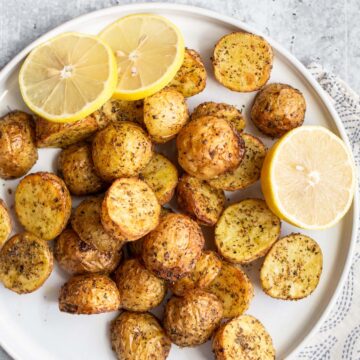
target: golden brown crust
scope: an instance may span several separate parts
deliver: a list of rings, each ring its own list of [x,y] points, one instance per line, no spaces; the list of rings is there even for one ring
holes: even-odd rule
[[[0,201],[0,249],[7,240],[11,233],[12,229],[12,223],[9,211],[5,203],[1,198]]]
[[[280,137],[290,130],[302,125],[305,117],[306,105],[304,97],[300,91],[294,88],[289,85],[277,83],[273,83],[266,86],[256,95],[255,100],[251,109],[251,118],[253,122],[260,131],[265,134],[272,137]]]
[[[211,116],[206,116],[190,121],[180,132],[177,138],[178,162],[185,171],[191,175],[200,179],[205,180],[213,178],[236,168],[240,163],[244,155],[245,146],[244,142],[237,132],[229,122],[225,120]]]
[[[144,124],[143,117],[143,100],[130,101],[114,99],[111,99],[102,106],[99,110],[101,116],[107,119],[112,122],[127,121],[137,122],[140,126]]]
[[[35,137],[33,117],[25,112],[19,111],[15,111],[9,113],[0,119],[0,178],[7,179],[11,179],[18,178],[24,175],[31,169],[38,159],[38,153],[35,144]]]

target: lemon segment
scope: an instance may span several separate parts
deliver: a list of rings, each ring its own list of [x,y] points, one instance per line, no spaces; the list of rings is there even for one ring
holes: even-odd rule
[[[51,121],[60,122],[69,122],[79,120],[87,116],[99,108],[113,95],[117,82],[117,67],[115,58],[110,47],[100,39],[94,36],[76,33],[65,33],[51,39],[32,50],[22,65],[19,75],[19,83],[22,96],[27,106],[38,115]]]
[[[181,66],[184,58],[184,53],[185,49],[182,35],[175,25],[165,18],[161,16],[152,14],[134,14],[122,18],[113,23],[103,30],[99,36],[110,45],[114,52],[117,61],[118,71],[118,83],[115,91],[113,97],[125,100],[136,100],[144,98],[151,95],[165,87],[172,79]]]
[[[326,128],[319,126],[303,126],[287,133],[270,149],[264,161],[261,176],[261,186],[266,201],[270,209],[282,219],[298,227],[306,229],[323,229],[335,225],[346,213],[350,208],[354,194],[356,178],[354,162],[350,151],[342,140]]]

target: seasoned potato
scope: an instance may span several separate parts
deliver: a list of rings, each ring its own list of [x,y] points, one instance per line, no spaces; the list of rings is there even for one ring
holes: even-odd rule
[[[86,314],[88,315],[109,312],[118,310],[120,306],[120,297],[119,292],[115,284],[108,276],[100,274],[86,274],[82,275],[75,275],[66,283],[61,287],[59,299],[59,311],[75,314]]]
[[[115,281],[120,293],[121,301],[121,307],[127,310],[139,312],[145,312],[159,305],[165,297],[167,288],[164,280],[158,278],[145,268],[138,259],[128,259],[115,271]]]
[[[106,252],[97,250],[92,246],[81,240],[75,231],[71,228],[67,228],[59,236],[56,241],[54,249],[54,254],[55,258],[61,267],[69,273],[73,274],[94,273],[110,273],[114,271],[120,261],[122,253],[121,250],[108,251]]]
[[[0,119],[0,177],[4,179],[11,179],[18,178],[26,174],[36,162],[38,158],[37,148],[34,143],[35,139],[33,117],[25,112],[19,111],[15,111],[9,113]]]
[[[146,236],[143,243],[143,247],[142,258],[147,268],[160,278],[171,281],[175,281],[183,277],[194,268],[198,259],[200,258],[202,249],[204,245],[204,238],[201,230],[198,224],[185,215],[177,214],[169,214],[162,218],[157,228]]]
[[[136,178],[122,178],[113,182],[106,194],[102,205],[101,216],[102,223],[107,232],[113,236],[119,238],[125,237],[129,241],[137,240],[153,230],[159,223],[161,207],[158,202],[155,194],[145,182]]]
[[[266,86],[256,95],[255,100],[251,109],[251,118],[253,122],[260,131],[265,134],[272,137],[280,137],[289,131],[302,125],[304,120],[306,108],[305,100],[301,92],[289,85],[277,83],[273,83]]]
[[[19,221],[26,230],[45,240],[51,240],[58,236],[66,226],[70,216],[71,210],[71,198],[68,190],[63,180],[51,173],[45,172],[39,172],[28,175],[21,180],[15,192],[15,210]]]
[[[315,290],[319,282],[322,270],[323,259],[321,249],[317,243],[309,237],[301,234],[292,234],[279,240],[271,249],[267,255],[261,269],[260,277],[263,290],[272,297],[287,300],[297,300],[308,296]]]
[[[4,201],[0,199],[0,248],[1,248],[8,238],[12,230],[12,223],[8,209]]]
[[[243,314],[248,308],[254,293],[252,284],[245,273],[240,269],[226,262],[223,262],[219,273],[206,289],[208,291],[217,296],[223,305],[223,314],[224,318],[229,318]]]
[[[190,216],[196,219],[200,224],[210,226],[215,225],[224,207],[225,201],[224,191],[213,188],[204,181],[186,174],[180,178],[177,188],[177,201],[179,206]]]
[[[259,320],[250,315],[242,315],[231,320],[220,327],[215,334],[212,345],[216,360],[237,360],[241,359],[252,360],[268,360],[275,359],[275,351],[271,337]]]
[[[144,122],[152,140],[158,143],[164,143],[175,137],[176,135],[187,122],[189,118],[188,109],[183,95],[179,92],[170,88],[165,88],[144,100]]]
[[[108,126],[96,134],[92,144],[92,155],[94,164],[96,171],[104,180],[109,181],[122,177],[126,177],[137,176],[140,172],[149,162],[153,154],[151,141],[143,129],[135,123],[125,122],[112,123]]]
[[[208,182],[212,187],[229,191],[233,191],[243,189],[251,185],[260,179],[261,170],[266,154],[266,148],[261,140],[249,134],[240,134],[245,144],[245,154],[243,159],[240,164],[236,169],[223,174],[213,179],[208,180]]]
[[[160,205],[162,205],[170,201],[173,196],[178,180],[178,172],[174,164],[164,156],[160,154],[155,153],[152,158],[148,164],[141,172],[139,177],[148,184],[155,194]]]
[[[219,273],[221,269],[222,263],[218,256],[215,252],[207,250],[203,252],[201,256],[197,262],[195,268],[189,273],[184,277],[171,284],[170,288],[173,293],[179,296],[184,295],[187,291],[191,291],[196,288],[203,289],[207,287],[215,278]]]
[[[111,324],[111,336],[112,348],[116,353],[119,360],[165,360],[168,356],[171,346],[171,342],[155,317],[149,313],[137,313],[125,311],[121,313],[117,319]]]
[[[101,212],[103,197],[91,197],[81,202],[74,212],[71,222],[73,228],[80,238],[83,241],[101,252],[118,251],[124,243],[125,238],[114,237],[106,231],[101,221]]]
[[[271,47],[265,39],[257,35],[245,32],[235,32],[224,36],[219,40],[215,46],[212,61],[214,69],[215,78],[223,85],[233,91],[245,92],[249,92],[257,90],[264,86],[269,79],[272,67],[273,57],[273,52]]]
[[[210,293],[197,289],[187,293],[182,297],[173,296],[166,305],[164,319],[164,327],[165,331],[173,343],[182,347],[199,345],[207,341],[220,323],[223,311],[221,303],[217,297]]]
[[[130,101],[114,99],[112,99],[107,102],[99,109],[101,116],[113,122],[124,121],[130,121],[135,122],[141,125],[144,123],[143,118],[144,117],[143,112],[143,100]]]
[[[244,130],[246,124],[245,119],[242,114],[235,106],[224,103],[208,102],[204,102],[197,106],[194,110],[191,115],[191,120],[193,120],[205,116],[214,116],[218,118],[221,118],[228,121],[233,124],[236,130],[240,133]]]
[[[245,146],[243,140],[229,122],[225,120],[211,116],[205,116],[191,121],[179,132],[177,139],[178,161],[182,168],[188,173],[193,176],[203,180],[207,180],[218,176],[228,171],[235,169],[240,163],[244,155]]]
[[[243,264],[248,263],[260,257],[264,256],[274,243],[279,238],[281,226],[280,219],[270,211],[264,200],[258,199],[247,199],[234,204],[230,205],[223,213],[215,227],[215,244],[221,256],[230,262]]]
[[[30,293],[40,288],[50,275],[53,268],[53,256],[47,242],[28,232],[23,232],[12,237],[6,242],[0,251],[0,280],[5,287],[19,294]]]
[[[58,170],[69,190],[74,195],[84,195],[96,193],[102,190],[105,186],[105,182],[99,177],[95,171],[91,153],[91,144],[86,143],[72,145],[61,151],[58,161]]]
[[[205,67],[201,59],[199,54],[194,50],[190,49],[186,49],[185,51],[183,64],[182,65],[171,82],[167,86],[174,89],[183,94],[184,97],[190,97],[195,95],[199,93],[205,89],[207,76]]]

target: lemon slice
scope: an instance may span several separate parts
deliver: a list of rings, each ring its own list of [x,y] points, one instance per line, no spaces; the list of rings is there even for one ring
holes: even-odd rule
[[[271,210],[281,218],[296,226],[306,229],[322,229],[330,227],[337,223],[347,212],[352,202],[355,186],[355,167],[352,156],[346,145],[341,139],[325,128],[320,126],[303,126],[289,132],[274,145],[265,158],[261,176],[261,184],[265,199]]]
[[[97,37],[76,33],[66,33],[49,40],[33,49],[22,65],[19,75],[20,91],[27,106],[38,115],[49,120],[59,122],[70,122],[84,118],[102,106],[111,96],[115,89],[117,82],[117,71],[116,60],[110,47]]]
[[[182,64],[184,56],[184,41],[182,35],[175,25],[165,18],[161,16],[150,14],[137,14],[124,17],[113,23],[106,28],[100,33],[100,37],[110,45],[114,52],[117,60],[118,70],[118,84],[113,96],[119,99],[128,100],[136,100],[144,98],[151,95],[165,87],[172,79]]]

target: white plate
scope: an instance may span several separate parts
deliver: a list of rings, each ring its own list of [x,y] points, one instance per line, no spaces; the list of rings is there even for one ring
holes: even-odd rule
[[[109,343],[109,323],[115,317],[116,313],[93,316],[76,316],[58,312],[57,298],[60,286],[68,277],[56,267],[51,276],[42,288],[32,294],[20,296],[0,287],[0,344],[16,359],[32,360],[115,359]],[[153,12],[166,16],[182,30],[187,46],[198,50],[205,61],[209,77],[206,90],[188,101],[190,108],[199,103],[210,100],[230,103],[244,109],[247,119],[251,103],[256,93],[244,94],[231,92],[214,81],[210,62],[210,58],[214,44],[224,34],[241,29],[252,32],[257,32],[239,21],[199,8],[177,5],[152,3],[121,6],[94,12],[71,21],[53,30],[26,48],[3,69],[0,75],[0,115],[4,115],[9,109],[26,109],[19,93],[17,78],[19,66],[26,55],[34,46],[55,35],[67,31],[77,31],[96,34],[106,25],[124,15],[137,12]],[[248,312],[261,320],[272,336],[279,359],[294,357],[295,353],[307,337],[314,333],[328,313],[339,291],[349,269],[351,253],[355,243],[357,216],[357,198],[354,204],[340,224],[326,231],[303,231],[318,241],[324,253],[324,267],[320,283],[314,294],[304,300],[293,302],[287,302],[273,299],[265,295],[259,287],[259,261],[246,270],[255,284],[255,296]],[[288,83],[302,91],[306,99],[307,105],[305,124],[316,124],[326,126],[339,135],[348,143],[343,127],[327,96],[299,62],[280,46],[268,39],[275,51],[275,60],[270,82],[281,82]],[[169,358],[173,360],[196,360],[213,358],[209,342],[197,348],[180,349],[173,345]],[[39,160],[31,171],[49,170],[54,171],[54,159],[59,150],[43,149],[39,151]],[[13,206],[13,193],[18,181],[0,181],[0,197],[4,198],[9,206]],[[259,185],[255,185],[246,190],[234,193],[231,197],[231,201],[251,196],[261,196]],[[270,141],[262,136],[248,120],[246,130],[260,137],[270,146]],[[299,230],[283,222],[282,235]]]

